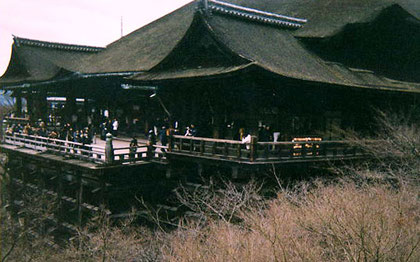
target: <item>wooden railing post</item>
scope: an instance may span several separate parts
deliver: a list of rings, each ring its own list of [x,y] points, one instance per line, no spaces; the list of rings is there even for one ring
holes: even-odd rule
[[[324,143],[321,145],[323,147],[321,149],[322,155],[326,157],[327,155],[327,145],[328,144]]]
[[[191,154],[193,151],[193,141],[194,140],[190,139],[189,146],[190,147],[189,150]]]
[[[295,145],[297,144],[291,144],[291,147],[289,151],[289,158],[293,158],[295,155]]]
[[[251,162],[255,161],[255,160],[257,156],[257,148],[258,138],[255,136],[251,136],[250,151],[250,160]]]
[[[179,151],[182,151],[183,149],[183,140],[184,142],[183,138],[180,138],[179,141]]]
[[[2,142],[6,141],[5,140],[6,134],[8,123],[7,119],[4,119],[2,122]]]
[[[229,144],[228,143],[224,143],[224,151],[223,149],[224,153],[224,156],[227,157],[228,157],[229,153]]]
[[[264,158],[268,159],[269,157],[269,152],[270,148],[269,150],[270,145],[266,145],[268,144],[264,145]]]
[[[241,157],[241,153],[242,155],[241,149],[242,145],[241,144],[237,144],[237,158],[240,159]]]
[[[106,136],[105,154],[105,162],[108,164],[112,164],[114,161],[114,153],[112,141],[112,134],[110,133],[109,132]]]
[[[312,156],[316,156],[317,154],[317,147],[318,145],[314,143],[312,143]]]
[[[217,142],[214,141],[212,147],[212,155],[216,154],[217,152]]]
[[[173,145],[174,141],[173,133],[173,129],[170,129],[169,131],[168,142],[168,146],[167,150],[168,152],[172,152]]]
[[[301,150],[301,157],[304,158],[306,157],[307,152],[306,147],[307,143],[303,144],[302,142],[301,147],[302,145]]]
[[[200,154],[203,155],[204,155],[205,149],[205,144],[204,140],[201,140],[200,143]]]
[[[152,141],[149,141],[147,145],[147,159],[150,160],[153,158],[155,149],[154,148],[154,143],[153,145]]]

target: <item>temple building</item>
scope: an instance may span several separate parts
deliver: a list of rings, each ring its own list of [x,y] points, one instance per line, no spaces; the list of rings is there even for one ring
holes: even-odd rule
[[[57,223],[69,229],[68,222],[81,224],[104,207],[119,219],[135,205],[135,197],[141,196],[150,201],[169,197],[180,181],[194,181],[205,175],[225,175],[238,180],[261,175],[270,168],[281,168],[292,174],[300,173],[301,168],[348,161],[364,161],[371,158],[365,149],[346,140],[336,129],[353,130],[369,137],[371,144],[378,129],[374,120],[378,110],[409,114],[420,123],[420,1],[413,0],[196,0],[102,48],[58,43],[14,37],[9,67],[0,80],[0,88],[16,98],[15,111],[4,119],[7,126],[20,127],[3,133],[0,149],[7,157],[10,199],[19,200],[19,192],[28,188],[54,197],[58,200]],[[71,139],[80,134],[76,131],[96,130],[98,144]],[[110,134],[101,132],[112,119],[119,128],[119,142]],[[36,126],[38,134],[25,133],[24,127]],[[135,135],[131,142],[121,140]],[[149,139],[147,143],[142,136],[147,134]],[[159,132],[158,140],[152,135]],[[14,207],[22,202],[14,201]]]

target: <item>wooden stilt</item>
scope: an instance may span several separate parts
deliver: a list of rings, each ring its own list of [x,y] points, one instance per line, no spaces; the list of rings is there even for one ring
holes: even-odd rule
[[[58,204],[57,211],[57,218],[59,222],[61,222],[63,217],[63,209],[64,211],[63,204],[63,198],[62,200],[63,194],[63,170],[60,168],[58,168],[57,173],[57,206]]]
[[[197,165],[197,172],[198,176],[200,176],[201,178],[203,171],[203,164],[199,163]]]
[[[77,194],[77,211],[78,209],[77,215],[78,213],[77,221],[79,225],[82,225],[83,213],[82,207],[83,199],[83,190],[82,175],[80,174],[78,175],[77,176],[78,189]],[[74,175],[76,175],[75,173]]]
[[[166,178],[169,179],[172,177],[172,169],[169,165],[166,170]]]
[[[232,179],[238,179],[239,167],[237,166],[233,166],[232,169]]]

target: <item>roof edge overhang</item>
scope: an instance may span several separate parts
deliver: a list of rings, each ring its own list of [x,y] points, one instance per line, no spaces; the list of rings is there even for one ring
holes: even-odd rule
[[[302,28],[307,21],[307,19],[294,17],[265,11],[247,7],[222,1],[216,0],[204,0],[203,8],[206,13],[214,12],[222,15],[226,15],[254,22],[283,27],[284,28],[295,29]]]
[[[112,77],[123,78],[139,73],[138,71],[136,72],[122,72],[100,73],[92,73],[86,74],[78,72],[73,73],[65,77],[60,78],[51,80],[31,82],[24,82],[9,84],[11,85],[5,84],[1,86],[0,90],[10,90],[25,89],[37,87],[48,86],[69,81],[74,81],[86,79],[105,78]]]
[[[287,78],[300,81],[311,82],[321,85],[327,85],[340,86],[350,88],[367,89],[372,90],[385,91],[394,92],[407,93],[420,94],[420,83],[411,83],[399,81],[388,79],[388,80],[392,81],[406,84],[414,86],[417,86],[417,88],[408,89],[403,87],[399,87],[382,85],[377,85],[367,84],[363,85],[354,83],[334,82],[333,81],[329,82],[316,80],[317,79],[301,78],[293,77],[280,74],[265,66],[258,63],[255,63],[256,66],[258,66],[266,71],[276,75],[277,76],[283,78]]]
[[[254,62],[244,64],[235,66],[226,66],[203,68],[193,68],[176,71],[147,72],[144,72],[136,74],[130,77],[126,79],[135,82],[155,82],[179,80],[196,79],[206,79],[218,77],[225,77],[235,73],[239,73],[244,71],[248,71],[257,68]]]
[[[101,51],[105,48],[82,45],[66,44],[54,42],[50,42],[18,37],[13,35],[13,42],[11,55],[7,69],[0,78],[0,89],[7,89],[21,87],[31,85],[37,85],[40,83],[53,83],[57,81],[63,81],[60,79],[69,79],[68,74],[78,74],[70,70],[58,65],[46,58],[38,57],[38,59],[43,59],[56,67],[57,71],[55,74],[44,79],[38,79],[29,73],[27,66],[22,62],[23,58],[19,59],[19,48],[25,46],[41,48],[45,49],[58,50],[62,52],[96,53]],[[9,75],[10,80],[4,79],[8,77]]]
[[[178,75],[173,72],[162,72],[156,73],[144,72],[136,74],[129,78],[125,78],[135,83],[150,84],[160,84],[165,82],[180,81],[199,81],[210,80],[216,78],[232,77],[234,75],[251,71],[254,70],[262,70],[273,75],[274,78],[288,79],[296,81],[301,81],[309,83],[309,82],[320,86],[335,86],[347,88],[382,91],[383,92],[388,92],[407,93],[420,95],[420,84],[412,83],[413,86],[418,86],[418,88],[409,89],[401,87],[395,87],[383,85],[375,85],[369,84],[363,85],[354,83],[332,82],[325,82],[312,79],[307,79],[288,76],[280,74],[261,64],[255,62],[251,62],[244,65],[228,68],[221,69],[213,74],[201,74],[199,73],[191,76],[185,76],[182,74],[188,74],[188,69],[186,73],[181,71]],[[206,70],[213,70],[208,68],[206,69],[189,69],[192,70],[197,70],[197,72],[204,72]],[[172,76],[170,75],[175,74],[171,77],[161,77],[167,75]],[[397,81],[389,79],[391,81],[400,82],[402,81]],[[410,83],[404,82],[404,84],[412,84]]]
[[[13,35],[14,43],[17,47],[21,46],[32,46],[46,48],[54,49],[58,49],[66,51],[88,52],[99,52],[105,49],[106,48],[94,46],[80,45],[62,43],[46,41],[24,38]]]

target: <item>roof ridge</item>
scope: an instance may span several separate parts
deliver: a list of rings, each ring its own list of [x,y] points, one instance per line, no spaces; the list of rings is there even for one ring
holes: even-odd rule
[[[276,25],[289,28],[296,29],[301,28],[307,21],[306,19],[298,18],[279,14],[260,10],[225,2],[217,0],[204,0],[204,9],[213,11],[214,12],[237,17],[253,21],[272,25]]]
[[[32,39],[22,38],[15,36],[13,36],[15,44],[18,46],[22,45],[29,46],[34,46],[48,48],[66,50],[70,51],[89,52],[98,52],[103,50],[106,48],[90,46],[82,45],[78,45],[61,43],[44,41],[36,40]]]

